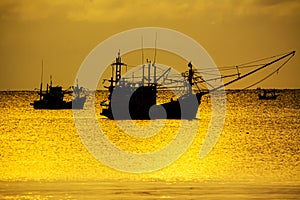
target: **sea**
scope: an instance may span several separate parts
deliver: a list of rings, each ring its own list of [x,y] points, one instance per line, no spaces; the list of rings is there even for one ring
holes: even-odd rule
[[[198,111],[196,119],[188,120],[125,120],[118,122],[100,116],[101,109],[99,103],[108,96],[104,91],[98,91],[86,100],[94,105],[96,124],[90,127],[84,137],[76,124],[73,110],[34,110],[30,103],[39,98],[35,91],[0,91],[0,199],[140,199],[276,199],[300,199],[300,90],[287,89],[276,91],[279,95],[276,100],[259,100],[257,90],[226,90],[226,107],[225,120],[221,131],[216,143],[209,153],[203,157],[198,156],[207,136],[212,119],[212,103],[210,95],[203,96]],[[175,149],[183,148],[180,140],[174,142],[181,126],[188,137],[193,136],[183,152],[170,162],[163,163],[174,155],[177,151],[168,151],[165,157],[156,158],[144,157],[142,165],[148,167],[146,171],[136,163],[139,156],[158,152],[170,144],[175,145]],[[85,139],[89,139],[89,134],[93,137],[90,141],[98,141],[92,133],[100,128],[110,145],[99,142],[100,156],[95,155],[87,145]],[[157,95],[160,101],[168,101],[173,95],[164,92]],[[123,152],[129,152],[132,159],[124,160],[121,156]],[[130,130],[135,133],[142,132],[143,136],[131,135]],[[155,164],[161,167],[154,169]],[[133,166],[133,171],[127,169]],[[104,158],[100,155],[109,155]]]

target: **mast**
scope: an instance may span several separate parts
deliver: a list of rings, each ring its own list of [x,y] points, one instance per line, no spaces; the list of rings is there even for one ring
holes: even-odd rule
[[[238,78],[237,78],[226,83],[215,88],[209,91],[211,92],[215,91],[221,88],[231,84],[235,82],[252,74],[262,69],[267,67],[268,66],[277,62],[287,57],[292,55],[293,56],[295,55],[295,51],[291,51],[293,52],[290,52],[282,56],[277,59],[270,62],[254,70],[249,72],[244,75],[240,76],[239,74]]]
[[[154,76],[153,78],[154,80],[154,84],[156,84],[156,65],[155,67],[156,59],[156,49],[157,35],[157,31],[155,34],[155,42],[154,55],[154,59],[152,67],[153,65],[153,72]]]
[[[156,61],[156,50],[157,36],[157,31],[156,34],[155,41],[155,45],[154,58],[154,63],[153,61],[154,65]]]
[[[188,65],[189,69],[188,78],[188,82],[190,85],[188,93],[191,94],[192,92],[193,78],[194,71],[193,73],[193,71],[191,62],[189,62]]]
[[[42,62],[42,68],[41,77],[40,90],[40,100],[42,100],[42,92],[43,78],[43,59]]]
[[[153,63],[154,73],[153,71],[154,75],[154,84],[157,84],[156,73],[156,67],[155,63]]]
[[[121,78],[122,66],[128,66],[124,63],[122,63],[120,54],[120,50],[119,49],[118,56],[117,55],[115,63],[111,63],[112,69],[112,75],[110,82],[111,82],[111,86],[113,86],[114,87]],[[114,67],[115,69],[115,77],[112,77],[114,76],[113,71],[114,73]],[[114,83],[116,84],[113,84]]]
[[[121,77],[121,66],[122,66],[120,54],[120,50],[119,49],[118,56],[116,59],[116,66],[115,64],[116,68],[116,73],[115,78],[117,83],[120,79]]]
[[[154,60],[153,65],[152,65],[154,69],[154,83],[155,85],[157,81],[156,80],[156,66],[155,65],[156,61],[156,57],[157,43],[157,33],[156,31],[155,41],[155,45]]]
[[[150,78],[151,70],[150,72],[151,68],[151,61],[149,61],[148,66],[148,85],[150,85]]]
[[[141,62],[142,61],[141,63],[143,66],[144,62],[144,56],[143,43],[143,35],[141,38],[141,46],[142,50],[141,54],[142,52],[141,58],[142,56],[141,60],[142,58]]]
[[[142,81],[141,85],[144,86],[144,82],[145,70],[145,65],[143,63],[142,70]]]

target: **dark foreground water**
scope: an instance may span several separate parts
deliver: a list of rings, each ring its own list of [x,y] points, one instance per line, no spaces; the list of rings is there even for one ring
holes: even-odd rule
[[[186,181],[182,182],[167,182],[157,181],[153,182],[149,181],[103,181],[95,182],[91,181],[87,182],[73,182],[69,181],[67,182],[61,181],[57,182],[34,182],[31,181],[27,182],[14,182],[10,183],[4,182],[2,187],[1,196],[4,199],[103,199],[107,200],[122,199],[130,200],[133,199],[213,199],[224,199],[228,200],[233,199],[299,199],[299,188],[297,185],[289,184],[276,183],[271,184],[267,183],[263,184],[251,183],[234,183],[218,181],[191,182]]]
[[[211,121],[210,101],[209,97],[204,97],[198,111],[198,119],[192,120],[167,120],[155,121],[159,124],[163,124],[163,128],[157,134],[142,138],[134,137],[121,130],[116,122],[97,116],[98,124],[112,143],[121,149],[138,154],[149,152],[154,152],[168,144],[175,138],[177,127],[184,126],[187,133],[196,131],[196,136],[188,149],[179,159],[167,166],[157,171],[145,173],[128,173],[119,171],[106,166],[91,155],[81,141],[74,123],[72,110],[53,111],[49,110],[35,110],[30,107],[29,103],[38,97],[34,92],[0,92],[0,199],[200,199],[299,199],[300,187],[300,138],[299,134],[300,120],[300,90],[282,90],[278,99],[273,101],[259,101],[255,91],[229,91],[227,96],[226,119],[222,134],[213,150],[206,157],[199,159],[199,152]],[[147,131],[150,121],[134,121],[134,124],[124,121],[126,130],[136,130],[140,127]],[[100,113],[99,103],[103,97],[103,93],[98,92],[96,96],[96,113]],[[197,130],[188,128],[198,126]],[[127,164],[134,161],[129,159]]]

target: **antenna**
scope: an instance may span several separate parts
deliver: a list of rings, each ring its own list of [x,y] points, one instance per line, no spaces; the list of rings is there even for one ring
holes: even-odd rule
[[[143,36],[141,36],[141,40],[142,54],[142,63],[140,64],[144,64],[144,57],[143,44]]]
[[[41,83],[43,83],[43,58],[42,60],[42,66],[41,79]]]
[[[40,100],[42,100],[42,92],[43,78],[43,58],[42,61],[42,70],[41,77],[40,90]]]
[[[157,33],[156,31],[155,40],[155,46],[154,59],[153,63],[155,64],[156,62],[156,49],[157,37]]]
[[[52,88],[52,75],[50,75],[50,85]]]

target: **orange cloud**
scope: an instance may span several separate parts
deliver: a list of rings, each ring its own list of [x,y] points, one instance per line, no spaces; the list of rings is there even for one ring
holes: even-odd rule
[[[187,20],[200,19],[209,20],[212,22],[218,22],[225,19],[233,17],[256,16],[271,16],[275,17],[290,16],[298,16],[300,12],[300,1],[288,0],[290,1],[271,1],[267,0],[261,1],[253,0],[237,1],[233,0],[213,1],[200,0],[196,1],[189,0],[185,1],[177,0],[164,0],[152,2],[145,0],[128,0],[124,1],[112,0],[75,0],[71,1],[67,0],[43,0],[39,1],[25,0],[20,1],[16,0],[2,0],[0,4],[0,13],[1,19],[41,20],[55,18],[59,18],[63,20],[80,21],[111,22],[116,22],[123,19],[138,20],[156,19],[154,20],[169,19],[173,20],[182,19],[189,19]]]

